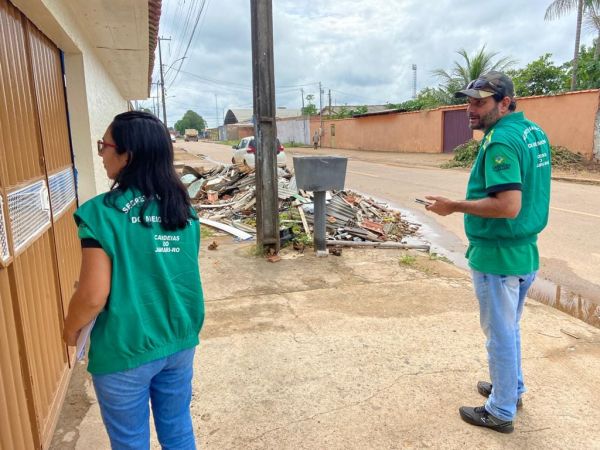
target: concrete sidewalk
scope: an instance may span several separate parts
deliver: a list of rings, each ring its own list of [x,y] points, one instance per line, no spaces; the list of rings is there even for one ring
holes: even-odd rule
[[[458,416],[458,406],[484,404],[475,387],[476,381],[488,379],[484,339],[479,327],[478,313],[468,274],[450,264],[419,253],[408,254],[394,250],[344,250],[341,257],[316,258],[311,252],[301,256],[286,250],[280,263],[270,263],[252,254],[252,245],[233,243],[229,237],[204,239],[200,258],[206,301],[206,321],[196,361],[192,411],[199,449],[275,449],[526,448],[592,449],[600,447],[600,398],[598,378],[600,371],[600,330],[535,301],[527,302],[523,320],[523,363],[528,389],[513,434],[505,435],[465,424]],[[56,449],[106,449],[109,445],[84,365],[76,368],[52,447]],[[215,252],[206,249],[214,239],[220,244]],[[153,448],[159,448],[154,437]]]

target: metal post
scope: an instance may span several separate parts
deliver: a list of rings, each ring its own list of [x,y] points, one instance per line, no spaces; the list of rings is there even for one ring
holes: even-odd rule
[[[328,253],[326,246],[326,226],[325,222],[326,212],[326,191],[316,191],[313,193],[314,209],[314,239],[315,249],[317,256],[326,256]]]
[[[416,89],[417,83],[417,66],[416,64],[412,64],[413,76],[413,99],[417,97],[417,87]]]
[[[253,93],[255,138],[257,146],[255,167],[256,175],[257,244],[265,251],[269,250],[279,252],[280,247],[278,207],[278,193],[276,155],[275,89],[274,74],[272,0],[251,0],[251,18],[253,81]]]

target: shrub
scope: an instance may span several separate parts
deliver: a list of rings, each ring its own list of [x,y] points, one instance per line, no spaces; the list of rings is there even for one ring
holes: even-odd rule
[[[472,139],[461,145],[457,147],[453,150],[454,154],[453,159],[447,162],[442,165],[443,168],[464,167],[470,167],[476,159],[478,153],[479,147],[479,142]]]
[[[460,167],[467,168],[472,166],[477,156],[479,149],[479,142],[475,140],[470,140],[454,149],[454,155],[453,159],[441,165],[441,168],[447,168]],[[552,158],[552,166],[560,168],[571,168],[580,167],[585,163],[585,159],[581,154],[572,152],[565,147],[559,146],[551,146]]]

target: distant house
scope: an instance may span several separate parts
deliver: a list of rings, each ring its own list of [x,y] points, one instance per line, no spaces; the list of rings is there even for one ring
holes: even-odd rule
[[[251,123],[253,122],[253,109],[229,109],[226,114],[224,121],[224,125]],[[289,109],[284,107],[280,107],[276,109],[276,118],[280,119],[293,117],[297,117],[302,115],[300,109]]]
[[[335,115],[339,114],[344,111],[356,110],[360,108],[364,108],[366,106],[367,110],[360,113],[375,113],[385,111],[389,109],[386,105],[337,105],[332,107],[327,106],[322,109],[322,116],[331,115]]]

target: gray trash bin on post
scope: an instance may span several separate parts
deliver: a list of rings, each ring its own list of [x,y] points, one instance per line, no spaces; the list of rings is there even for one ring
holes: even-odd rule
[[[293,157],[297,188],[314,192],[314,244],[317,255],[322,256],[327,255],[326,243],[325,218],[326,214],[325,199],[326,190],[343,190],[345,181],[347,162],[347,158],[335,156],[305,156],[305,157]]]

